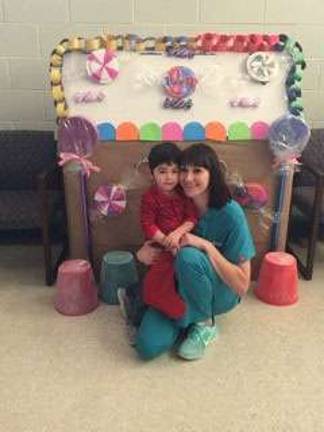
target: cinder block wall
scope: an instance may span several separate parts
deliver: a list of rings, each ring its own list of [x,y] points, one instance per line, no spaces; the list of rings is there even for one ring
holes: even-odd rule
[[[50,53],[59,41],[65,37],[76,36],[91,37],[101,34],[104,30],[114,33],[136,33],[144,36],[169,34],[173,35],[192,34],[209,31],[224,32],[274,32],[285,33],[299,40],[304,48],[308,66],[303,84],[305,106],[307,119],[313,127],[324,127],[324,0],[251,0],[247,1],[229,0],[52,0],[0,0],[0,129],[53,129],[55,125],[55,114],[49,92],[49,85],[47,73]]]

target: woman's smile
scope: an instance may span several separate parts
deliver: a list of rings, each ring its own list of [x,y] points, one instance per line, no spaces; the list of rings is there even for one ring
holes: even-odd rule
[[[182,168],[180,174],[180,183],[186,195],[191,198],[202,194],[208,192],[210,174],[206,168],[202,167],[191,166],[187,166]]]

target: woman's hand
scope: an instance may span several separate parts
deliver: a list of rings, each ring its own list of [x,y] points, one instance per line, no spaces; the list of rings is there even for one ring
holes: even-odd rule
[[[181,247],[188,246],[196,247],[196,248],[201,250],[204,251],[206,250],[206,247],[209,242],[206,240],[200,237],[190,233],[187,233],[183,235],[181,239],[180,244]]]
[[[136,255],[138,260],[142,263],[148,266],[152,265],[157,259],[162,250],[153,246],[154,242],[152,241],[146,241],[142,247],[137,251]]]

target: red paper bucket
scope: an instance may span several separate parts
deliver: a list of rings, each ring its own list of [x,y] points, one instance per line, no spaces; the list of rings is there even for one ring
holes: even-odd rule
[[[254,291],[255,295],[261,300],[266,303],[279,306],[295,304],[298,299],[298,276],[296,259],[290,254],[283,252],[270,252],[265,255],[262,262],[257,285]]]
[[[60,265],[58,271],[57,284],[57,291],[55,299],[55,308],[61,313],[65,315],[82,315],[90,312],[98,306],[98,291],[95,283],[91,266],[88,261],[79,259],[74,260],[67,260]]]

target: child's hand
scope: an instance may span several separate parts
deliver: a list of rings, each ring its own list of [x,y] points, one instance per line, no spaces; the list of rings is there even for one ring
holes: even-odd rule
[[[172,248],[171,247],[170,252],[173,256],[176,256],[178,252],[179,248]]]
[[[182,236],[182,233],[177,232],[177,230],[175,230],[167,235],[164,239],[163,242],[163,246],[168,249],[172,249],[177,248],[178,250],[179,246],[180,240]]]
[[[155,247],[154,246],[154,242],[152,241],[146,241],[142,247],[137,251],[136,255],[138,260],[142,263],[146,265],[152,265],[158,258],[162,250]]]

